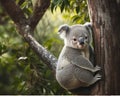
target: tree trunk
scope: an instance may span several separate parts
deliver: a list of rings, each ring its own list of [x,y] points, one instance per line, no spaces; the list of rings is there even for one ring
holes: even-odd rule
[[[96,63],[97,65],[101,66],[101,68],[102,80],[96,84],[96,85],[92,90],[91,94],[120,94],[120,0],[88,0],[88,8],[90,16],[90,19],[93,24],[94,36],[95,51]]]

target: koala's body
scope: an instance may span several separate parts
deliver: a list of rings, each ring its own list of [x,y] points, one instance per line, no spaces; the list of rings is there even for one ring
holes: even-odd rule
[[[101,75],[97,73],[94,77],[94,73],[100,70],[100,67],[97,66],[95,67],[92,62],[95,62],[91,59],[94,59],[93,53],[90,44],[92,40],[92,27],[90,23],[86,23],[88,24],[81,25],[79,24],[71,26],[66,25],[62,25],[59,29],[59,31],[60,37],[64,39],[64,46],[62,50],[58,59],[58,61],[56,71],[56,78],[59,84],[64,88],[68,90],[74,89],[80,87],[85,87],[89,86],[93,84],[99,80],[101,79]],[[90,51],[91,49],[91,53]]]

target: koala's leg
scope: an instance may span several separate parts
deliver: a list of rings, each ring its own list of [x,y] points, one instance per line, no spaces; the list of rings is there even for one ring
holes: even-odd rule
[[[89,84],[90,85],[94,84],[96,82],[101,79],[101,75],[100,74],[96,74],[95,76]]]

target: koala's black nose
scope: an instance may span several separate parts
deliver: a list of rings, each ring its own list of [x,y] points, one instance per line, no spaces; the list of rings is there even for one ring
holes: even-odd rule
[[[84,44],[84,38],[80,37],[82,38],[79,38],[79,44],[82,45]]]
[[[81,45],[85,44],[83,43],[85,42],[80,42]]]

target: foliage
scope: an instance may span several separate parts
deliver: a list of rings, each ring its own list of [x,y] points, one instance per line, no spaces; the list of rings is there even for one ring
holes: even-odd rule
[[[25,80],[26,82],[27,75],[30,69],[28,63],[23,59],[21,58],[25,58],[26,55],[24,50],[26,50],[28,46],[27,44],[23,42],[23,41],[20,37],[16,36],[19,34],[16,34],[15,29],[11,24],[12,23],[6,24],[3,26],[0,25],[0,34],[1,32],[0,41],[0,90],[1,88],[0,94],[9,94],[26,93],[27,89],[25,86],[26,84]]]
[[[86,0],[52,0],[51,3],[51,10],[52,12],[58,8],[60,8],[61,12],[63,13],[65,18],[71,18],[68,20],[71,20],[75,23],[81,23],[81,24],[87,21],[89,21],[89,17],[87,8],[87,4]]]
[[[56,83],[55,77],[51,71],[35,54],[24,40],[19,35],[17,32],[13,23],[4,10],[0,6],[0,94],[70,94],[70,93],[61,88],[57,82]],[[52,0],[51,3],[51,11],[49,8],[47,11],[40,22],[35,30],[35,34],[34,35],[38,42],[44,46],[48,50],[56,56],[58,57],[60,51],[63,46],[63,41],[59,38],[57,34],[57,30],[58,26],[64,23],[73,24],[73,22],[76,23],[83,23],[89,20],[88,17],[86,1],[84,0]],[[16,0],[16,3],[20,5],[21,8],[24,12],[26,17],[28,17],[32,12],[32,4],[31,0]],[[61,16],[61,12],[63,13]],[[53,13],[50,12],[52,11]]]

